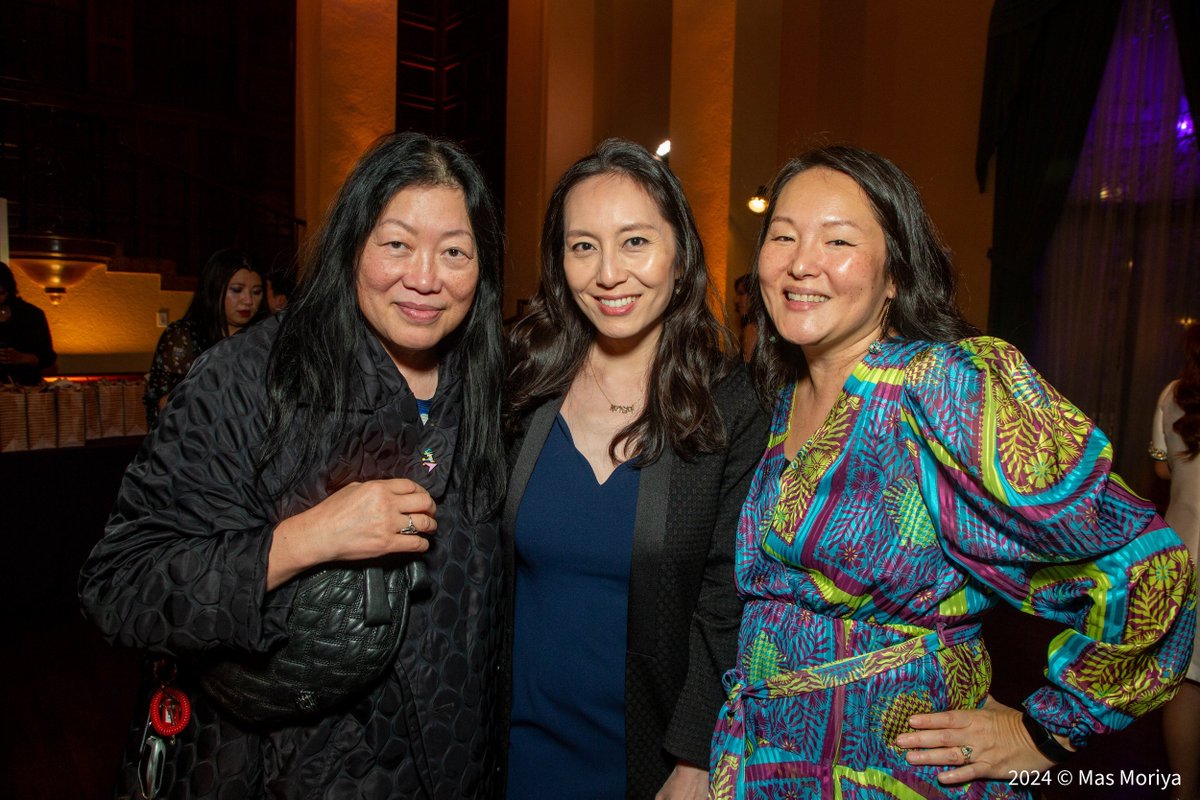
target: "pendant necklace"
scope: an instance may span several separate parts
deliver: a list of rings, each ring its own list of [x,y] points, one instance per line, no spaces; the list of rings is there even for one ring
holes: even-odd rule
[[[613,402],[608,396],[599,382],[598,377],[589,359],[589,371],[591,372],[594,382],[604,398],[609,404],[611,413],[628,414],[633,414],[635,407],[634,405],[620,405]]]

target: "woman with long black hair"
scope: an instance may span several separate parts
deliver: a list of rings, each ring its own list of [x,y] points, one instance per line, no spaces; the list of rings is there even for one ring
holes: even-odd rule
[[[707,762],[713,719],[722,699],[721,674],[732,662],[741,604],[734,591],[732,554],[736,519],[766,433],[766,416],[755,400],[732,337],[712,313],[712,294],[702,244],[681,185],[665,164],[631,141],[609,140],[564,173],[549,202],[541,239],[541,283],[528,315],[511,336],[508,412],[515,435],[513,472],[504,515],[505,551],[514,564],[515,601],[507,791],[509,797],[702,798],[707,794]]]
[[[839,145],[813,149],[787,162],[772,184],[752,274],[756,289],[751,311],[760,326],[751,371],[764,399],[775,403],[769,445],[756,471],[739,524],[736,584],[745,601],[736,665],[725,677],[730,696],[714,737],[712,797],[716,800],[810,797],[1028,799],[1029,787],[1012,776],[1047,770],[1100,733],[1117,730],[1169,699],[1179,681],[1195,623],[1195,569],[1178,537],[1111,471],[1112,447],[1101,430],[1043,379],[1011,344],[978,334],[955,305],[954,266],[911,179],[890,160],[861,148]],[[1045,682],[1016,709],[990,697],[991,664],[977,619],[1001,601],[1065,627],[1048,646]]]
[[[503,490],[505,475],[497,388],[503,377],[500,312],[502,241],[493,204],[477,166],[455,145],[411,132],[384,138],[362,157],[341,188],[308,259],[298,295],[288,311],[210,349],[198,360],[125,477],[106,533],[82,569],[80,595],[86,613],[113,642],[172,657],[179,667],[175,683],[192,698],[192,722],[179,734],[157,776],[167,785],[161,795],[182,798],[285,796],[483,798],[494,791],[493,688],[498,656],[498,530],[492,519]],[[320,565],[391,558],[424,560],[433,588],[413,597],[406,636],[391,668],[370,688],[317,716],[276,725],[245,725],[197,686],[209,663],[268,655],[286,640],[296,580]],[[137,788],[144,715],[131,730],[131,756],[122,771],[120,795],[131,796]]]

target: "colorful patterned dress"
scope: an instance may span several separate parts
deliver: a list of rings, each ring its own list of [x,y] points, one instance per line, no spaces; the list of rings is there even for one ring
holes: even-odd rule
[[[1111,445],[1094,424],[1046,383],[1011,345],[993,338],[977,338],[946,344],[891,341],[857,365],[825,421],[789,464],[783,454],[793,394],[785,390],[776,406],[770,439],[741,515],[736,570],[739,589],[747,601],[740,632],[737,667],[725,676],[730,696],[717,725],[711,762],[713,798],[996,798],[1028,796],[1001,780],[942,787],[935,776],[948,767],[910,766],[893,742],[913,713],[980,706],[988,690],[992,670],[975,620],[999,601],[1068,626],[1049,646],[1048,684],[1024,701],[1032,716],[1080,746],[1094,733],[1119,729],[1168,698],[1187,665],[1195,616],[1195,582],[1188,554],[1176,535],[1111,471]]]

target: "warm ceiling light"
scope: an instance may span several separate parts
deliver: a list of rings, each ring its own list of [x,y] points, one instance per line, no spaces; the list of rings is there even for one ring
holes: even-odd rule
[[[661,142],[654,153],[661,159],[664,159],[668,157],[671,150],[671,141],[668,139]]]
[[[10,260],[26,273],[37,285],[41,286],[52,304],[59,304],[66,292],[67,288],[80,282],[92,268],[107,264],[115,254],[116,246],[113,242],[53,235],[13,235],[10,239]]]
[[[765,186],[759,186],[754,195],[748,200],[747,205],[750,210],[756,214],[763,214],[768,207],[767,190]]]

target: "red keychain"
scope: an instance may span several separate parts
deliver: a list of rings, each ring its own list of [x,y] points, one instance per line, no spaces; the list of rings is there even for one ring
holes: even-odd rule
[[[177,675],[174,662],[167,659],[156,660],[152,667],[154,679],[159,683],[159,687],[151,696],[147,721],[144,731],[139,768],[139,779],[142,799],[151,800],[160,797],[163,790],[162,782],[168,746],[174,743],[174,737],[185,729],[191,718],[191,702],[184,692],[171,685]]]

